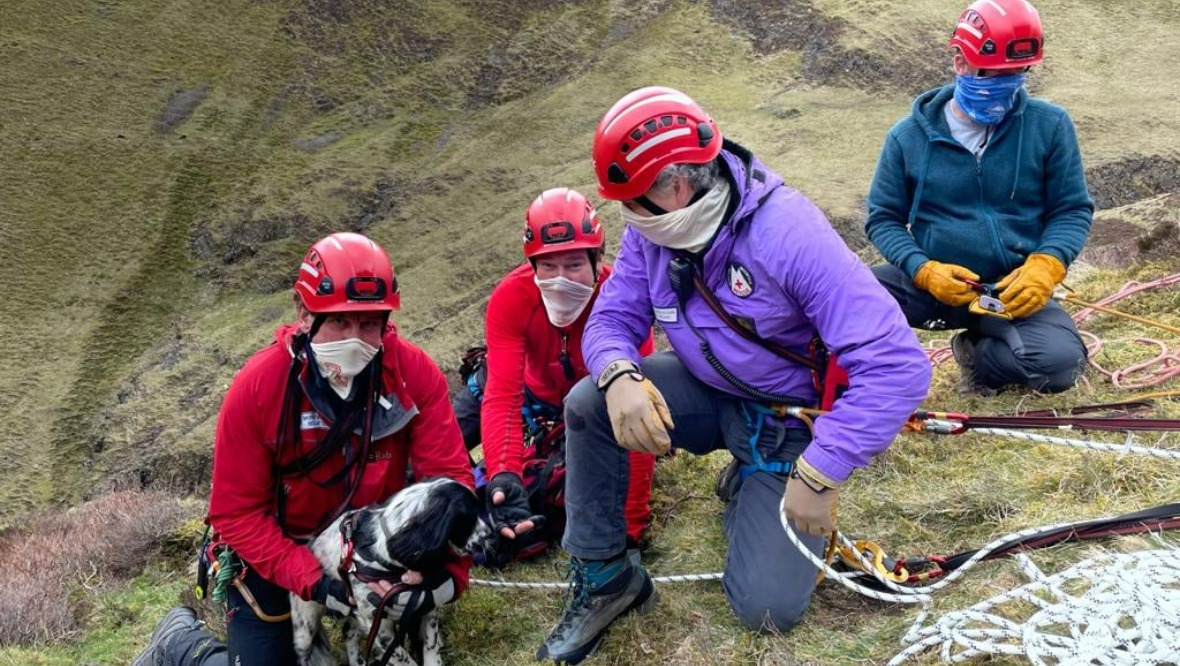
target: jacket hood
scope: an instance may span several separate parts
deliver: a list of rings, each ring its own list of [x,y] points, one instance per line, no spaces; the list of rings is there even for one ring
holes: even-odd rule
[[[724,140],[720,155],[728,169],[731,188],[731,197],[736,197],[736,204],[732,204],[729,220],[739,220],[747,217],[755,211],[770,192],[784,184],[780,176],[766,168],[749,150],[730,140]]]

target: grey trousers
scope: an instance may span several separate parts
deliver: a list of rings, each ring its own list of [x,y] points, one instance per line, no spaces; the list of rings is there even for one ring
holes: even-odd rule
[[[789,541],[780,524],[779,507],[785,492],[786,475],[760,471],[749,476],[737,489],[724,514],[723,527],[729,545],[722,586],[732,609],[744,625],[755,630],[786,631],[800,621],[810,601],[818,570]],[[606,559],[624,553],[626,530],[624,512],[629,466],[627,452],[615,442],[603,395],[588,377],[576,385],[566,399],[567,452],[566,507],[568,517],[563,548],[575,557],[588,560]],[[758,453],[765,462],[794,461],[810,442],[810,432],[798,422],[757,413],[742,400],[704,384],[691,375],[673,352],[659,352],[642,361],[642,371],[664,395],[676,427],[670,432],[674,448],[700,455],[726,448],[744,464],[755,460],[750,440],[755,434]],[[821,553],[824,539],[804,535],[803,540],[813,553]]]
[[[1050,300],[1043,309],[1029,316],[1009,321],[996,317],[970,314],[966,306],[952,307],[938,301],[928,293],[915,286],[905,272],[892,265],[877,265],[872,269],[878,280],[898,302],[911,327],[932,330],[965,329],[975,346],[975,379],[988,387],[997,389],[1012,385],[1017,385],[1048,393],[1060,392],[1071,388],[1083,371],[1087,357],[1086,348],[1069,314],[1055,301]]]

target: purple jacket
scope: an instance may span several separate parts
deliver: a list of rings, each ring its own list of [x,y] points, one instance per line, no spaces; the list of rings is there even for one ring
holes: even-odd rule
[[[850,375],[850,387],[830,413],[816,420],[814,439],[804,454],[808,463],[834,480],[842,481],[888,447],[908,417],[928,393],[931,365],[896,303],[830,225],[821,210],[739,146],[727,141],[722,152],[736,205],[704,256],[704,278],[729,314],[751,322],[760,336],[804,353],[817,332]],[[679,357],[692,374],[715,389],[746,398],[705,361],[698,337],[686,324],[666,271],[674,251],[652,244],[631,227],[625,229],[611,280],[605,282],[584,333],[583,350],[592,377],[598,376],[610,362],[621,359],[639,361],[636,351],[656,319]],[[696,293],[687,300],[686,313],[723,365],[745,382],[766,393],[816,400],[809,370],[738,337]]]

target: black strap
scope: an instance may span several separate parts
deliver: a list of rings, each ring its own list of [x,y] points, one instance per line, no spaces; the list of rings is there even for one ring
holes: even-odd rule
[[[293,358],[289,373],[276,444],[274,476],[276,485],[276,519],[286,534],[294,539],[310,541],[347,510],[364,474],[366,468],[371,445],[374,406],[381,391],[380,373],[383,366],[380,350],[370,364],[364,408],[352,411],[351,417],[340,418],[333,424],[333,428],[345,421],[350,421],[344,433],[345,441],[355,425],[356,416],[361,416],[363,424],[359,450],[355,455],[347,456],[341,470],[322,485],[326,487],[342,481],[345,485],[344,498],[340,505],[333,511],[313,530],[305,534],[290,534],[286,522],[286,492],[283,471],[291,465],[279,467],[282,449],[287,440],[294,446],[301,430],[301,418],[300,409],[302,389],[299,379],[301,364],[297,356]],[[323,447],[322,443],[309,455],[316,453]],[[350,483],[349,474],[355,467],[355,473]],[[334,439],[330,431],[325,440]],[[299,470],[306,474],[312,467]],[[285,432],[284,426],[291,428],[290,432]],[[304,461],[306,455],[295,462]]]
[[[330,455],[339,449],[341,444],[354,429],[366,410],[362,409],[350,409],[348,414],[336,420],[316,448],[293,461],[279,467],[278,472],[280,476],[285,477],[295,475],[307,476],[316,468],[325,462]],[[341,475],[337,473],[321,486],[333,485],[340,480]],[[352,461],[345,461],[345,469],[356,459]]]
[[[370,666],[387,666],[397,648],[403,645],[413,626],[425,613],[433,609],[432,597],[425,595],[423,588],[403,585],[394,585],[381,599],[379,604],[375,607],[369,634],[365,647],[364,658]],[[402,615],[395,624],[395,635],[378,661],[369,661],[373,645],[382,624],[382,620],[388,604],[393,597],[406,591],[410,589],[410,595]]]
[[[693,271],[692,283],[705,301],[718,317],[740,336],[749,341],[756,343],[776,355],[799,364],[813,371],[819,371],[821,366],[813,359],[772,341],[762,338],[740,322],[725,310],[714,294],[705,283],[699,272]]]

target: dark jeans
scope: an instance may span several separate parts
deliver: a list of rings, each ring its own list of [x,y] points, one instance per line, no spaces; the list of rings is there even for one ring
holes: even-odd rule
[[[737,617],[749,628],[785,631],[800,621],[810,601],[818,571],[790,542],[780,524],[779,507],[785,492],[786,475],[757,470],[739,485],[722,518],[729,547],[722,586]],[[628,485],[629,455],[614,439],[603,396],[589,377],[579,382],[566,399],[567,452],[566,505],[568,520],[562,546],[572,555],[587,560],[606,559],[624,552],[626,531],[624,506]],[[660,352],[642,361],[642,372],[663,394],[676,427],[670,433],[674,448],[700,455],[726,448],[742,463],[754,462],[750,438],[756,433],[758,452],[765,462],[794,461],[810,442],[810,432],[800,423],[754,412],[746,402],[702,383],[689,373],[674,352]],[[820,554],[824,539],[806,536],[802,538],[812,552]]]
[[[259,666],[271,665],[282,666],[295,666],[297,662],[293,646],[292,626],[290,621],[268,622],[259,618],[235,587],[230,587],[227,608],[228,645],[222,643],[205,630],[195,630],[177,638],[170,646],[171,663],[181,666]],[[247,574],[245,582],[265,614],[282,615],[290,611],[288,591],[263,579],[251,570]]]
[[[1056,301],[1050,300],[1043,309],[1026,317],[1009,321],[998,317],[969,314],[966,306],[952,307],[938,301],[928,293],[913,285],[909,277],[900,268],[887,264],[873,267],[874,275],[898,302],[911,327],[932,330],[965,329],[975,347],[974,371],[976,380],[989,387],[997,389],[1012,385],[1019,385],[1042,392],[1055,393],[1071,388],[1083,371],[1087,356],[1086,348],[1070,316]]]

